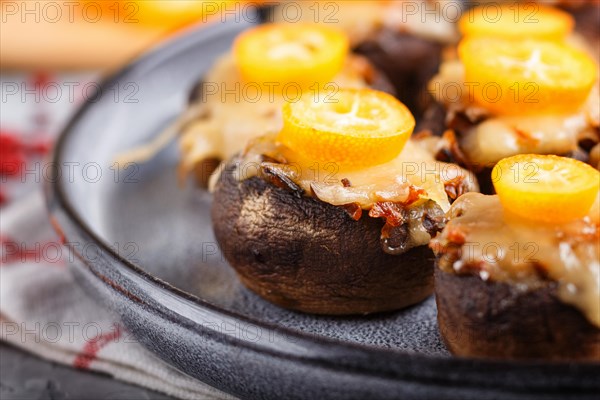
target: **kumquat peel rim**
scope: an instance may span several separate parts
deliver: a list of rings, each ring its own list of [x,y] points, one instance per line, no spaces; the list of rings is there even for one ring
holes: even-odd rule
[[[600,185],[600,172],[587,164],[574,159],[550,155],[538,155],[524,154],[503,159],[495,166],[492,172],[493,183],[500,200],[504,208],[514,215],[527,219],[550,223],[561,222],[567,222],[585,217],[589,212],[597,198]]]
[[[406,106],[391,95],[370,89],[341,89],[337,92],[316,97],[307,95],[302,97],[298,102],[288,103],[283,107],[284,127],[277,137],[280,141],[304,158],[315,161],[338,163],[343,168],[359,168],[384,163],[398,156],[415,128],[415,119]]]

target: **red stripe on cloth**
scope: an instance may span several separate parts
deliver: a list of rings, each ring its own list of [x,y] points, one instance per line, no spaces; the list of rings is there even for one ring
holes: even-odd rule
[[[121,329],[119,325],[115,325],[113,330],[109,333],[103,334],[86,342],[81,352],[76,357],[73,363],[73,367],[80,369],[89,369],[90,364],[96,359],[100,350],[109,344],[119,339],[121,335]]]
[[[19,179],[23,180],[22,172],[30,157],[38,158],[46,154],[50,151],[52,144],[45,134],[37,134],[38,138],[32,140],[30,139],[27,143],[22,141],[19,133],[0,130],[0,176],[4,184],[9,178],[15,181]],[[8,201],[10,197],[5,190],[0,190],[0,206],[5,205]]]
[[[44,155],[48,153],[52,147],[52,143],[46,134],[38,134],[37,137],[24,141],[21,138],[22,134],[16,132],[0,131],[0,153],[5,159],[8,155],[13,157],[20,156],[19,161],[22,161],[24,154],[31,154]]]
[[[26,160],[24,149],[24,147],[17,134],[2,131],[0,134],[0,175],[9,176],[13,176],[19,174]]]
[[[55,265],[61,267],[66,266],[63,253],[64,249],[63,245],[54,241],[50,241],[43,243],[37,243],[29,249],[25,243],[19,243],[10,237],[5,235],[0,234],[0,246],[2,253],[0,266],[18,263],[24,263],[28,261],[32,261],[36,263],[44,263],[50,265]],[[50,252],[55,249],[57,251]]]
[[[0,245],[2,249],[2,265],[12,264],[20,260],[26,261],[28,257],[34,256],[38,253],[32,254],[27,254],[23,249],[20,244],[15,241],[11,238],[7,236],[2,235],[0,238]]]
[[[32,82],[35,88],[35,90],[40,91],[47,87],[51,82],[52,84],[52,76],[49,72],[45,71],[38,71],[32,75]]]
[[[58,235],[58,241],[63,245],[67,244],[66,243],[66,237],[58,221],[54,216],[50,216],[50,222],[53,228]]]

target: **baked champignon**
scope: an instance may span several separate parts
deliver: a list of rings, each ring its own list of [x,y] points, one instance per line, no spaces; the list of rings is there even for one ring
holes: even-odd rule
[[[533,285],[524,290],[517,284],[497,281],[484,281],[478,274],[481,270],[481,265],[465,265],[462,275],[448,270],[438,264],[435,271],[436,300],[438,311],[438,325],[445,344],[452,353],[459,356],[513,359],[530,359],[600,361],[600,329],[588,321],[577,308],[563,302],[560,298],[557,282],[541,278]]]
[[[179,176],[182,181],[192,175],[200,186],[206,187],[210,177],[220,163],[243,150],[246,143],[256,137],[279,132],[282,124],[281,108],[286,101],[304,93],[317,94],[333,87],[354,88],[371,88],[395,95],[394,88],[386,76],[364,57],[350,51],[345,33],[324,25],[290,24],[264,24],[245,31],[239,35],[231,50],[218,58],[199,82],[190,90],[187,107],[176,120],[152,142],[119,156],[116,161],[124,165],[131,162],[143,163],[150,159],[178,135],[182,156],[179,168]]]
[[[364,57],[348,51],[348,40],[344,33],[326,26],[299,24],[265,24],[242,33],[237,39],[231,53],[224,56],[217,61],[210,72],[192,89],[188,110],[196,110],[193,117],[181,129],[180,147],[183,154],[180,171],[182,177],[192,173],[201,186],[206,186],[219,161],[224,161],[243,150],[245,143],[261,135],[277,133],[282,127],[281,108],[288,98],[297,96],[297,88],[301,87],[304,93],[315,95],[332,87],[357,88],[371,88],[393,94],[395,90],[386,76]],[[251,88],[264,80],[269,84],[256,96]],[[272,87],[291,87],[290,94],[276,92]],[[345,52],[337,51],[333,50],[345,45]],[[300,53],[300,59],[295,58],[295,53]],[[246,53],[239,49],[249,47]],[[318,38],[317,44],[309,42]],[[323,70],[331,70],[327,76]],[[306,56],[314,65],[307,63]],[[238,93],[231,94],[238,87]],[[275,58],[266,61],[271,56]]]
[[[235,177],[238,160],[234,159],[223,169],[213,195],[212,218],[215,235],[225,257],[235,269],[244,285],[269,301],[282,307],[317,314],[362,314],[399,309],[422,301],[433,292],[433,253],[425,246],[416,247],[399,256],[383,252],[380,235],[385,222],[378,218],[363,217],[356,221],[344,208],[326,203],[311,196],[304,196],[301,190],[279,187],[262,177],[256,176],[241,181]],[[391,239],[391,245],[399,247],[407,240],[408,230],[400,228]],[[443,222],[437,209],[433,209],[433,216],[429,216],[432,230],[440,229]]]
[[[471,193],[464,195],[452,205],[446,227],[430,244],[437,255],[435,274],[435,288],[439,328],[446,345],[452,353],[461,356],[509,359],[533,359],[599,361],[600,356],[600,284],[597,278],[600,271],[600,249],[598,172],[583,163],[566,158],[554,157],[564,179],[572,183],[557,189],[557,179],[544,189],[553,179],[536,175],[543,183],[514,184],[508,177],[509,190],[495,183],[500,196],[488,196]],[[538,199],[537,207],[531,207],[530,194]],[[540,156],[527,161],[533,164]]]
[[[482,193],[494,194],[490,172],[494,165],[503,158],[519,154],[554,154],[593,163],[592,149],[600,142],[600,107],[598,89],[598,64],[585,48],[565,39],[571,32],[573,26],[572,17],[565,12],[540,5],[536,17],[539,23],[515,23],[509,11],[514,5],[507,4],[502,12],[506,19],[494,24],[481,17],[486,7],[470,10],[459,24],[466,36],[457,48],[457,56],[446,59],[440,66],[440,71],[430,82],[429,87],[438,103],[431,106],[429,114],[438,116],[440,104],[445,111],[445,129],[439,159],[457,163],[477,173]],[[551,66],[535,63],[536,58],[556,57],[562,62]],[[565,76],[577,83],[564,91]],[[520,64],[524,58],[534,61]],[[514,40],[514,35],[519,35],[520,40]],[[548,37],[561,39],[549,41]],[[511,65],[523,65],[516,69]],[[554,71],[546,75],[542,71]]]
[[[433,102],[427,90],[427,83],[437,73],[442,57],[444,47],[457,41],[456,17],[464,7],[459,3],[448,5],[441,1],[413,2],[391,1],[368,1],[346,1],[320,4],[308,2],[297,2],[294,8],[298,10],[298,20],[302,22],[321,23],[331,26],[335,26],[347,33],[354,52],[364,56],[391,81],[398,98],[413,112],[417,121],[417,131],[428,128],[432,120],[427,117],[427,124],[421,126],[421,120],[425,118],[424,113]],[[289,22],[288,8],[284,4],[272,10],[273,18],[278,21]],[[436,119],[436,130],[443,125],[443,119]]]
[[[335,315],[364,314],[400,309],[419,302],[429,296],[433,289],[433,256],[427,245],[431,237],[443,228],[450,201],[465,192],[477,189],[474,179],[468,172],[456,167],[453,173],[444,173],[450,165],[437,162],[417,138],[409,140],[386,161],[362,166],[314,177],[312,168],[295,168],[304,164],[291,162],[298,148],[305,149],[313,146],[313,142],[302,142],[303,138],[314,138],[314,129],[324,129],[322,122],[311,126],[310,117],[349,130],[353,135],[336,134],[335,148],[328,148],[329,144],[314,144],[315,149],[332,157],[345,157],[356,149],[354,161],[364,152],[376,157],[389,150],[378,146],[371,149],[369,140],[381,140],[390,126],[396,136],[395,117],[406,113],[415,124],[407,109],[391,96],[371,90],[346,90],[339,90],[340,102],[320,102],[304,114],[305,107],[313,107],[312,99],[290,104],[284,108],[284,130],[276,137],[268,137],[251,143],[243,154],[230,160],[214,181],[212,211],[213,229],[223,254],[246,286],[267,300],[282,307],[310,313]],[[366,118],[372,118],[382,127],[372,139],[362,134],[355,139],[353,112]],[[297,115],[306,115],[306,128],[292,128],[293,139],[303,145],[288,147],[285,134],[290,119]],[[320,131],[319,137],[331,136],[330,131]],[[411,127],[402,136],[410,135]]]

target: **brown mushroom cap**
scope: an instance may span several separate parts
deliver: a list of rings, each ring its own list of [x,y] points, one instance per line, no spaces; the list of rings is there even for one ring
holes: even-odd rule
[[[560,301],[557,294],[557,283],[540,279],[539,285],[533,288],[524,289],[513,283],[486,281],[475,275],[460,275],[435,267],[436,300],[438,311],[438,321],[441,334],[448,348],[453,354],[461,356],[509,359],[532,359],[596,361],[600,360],[600,329],[594,326],[575,308]]]
[[[257,176],[240,181],[235,176],[235,158],[224,169],[215,188],[212,206],[212,216],[214,232],[225,257],[237,272],[242,282],[250,289],[269,301],[282,307],[310,313],[335,315],[362,314],[394,310],[420,302],[433,292],[433,254],[427,246],[416,247],[401,255],[395,256],[384,253],[380,241],[382,220],[364,216],[356,222],[341,208],[279,188]]]

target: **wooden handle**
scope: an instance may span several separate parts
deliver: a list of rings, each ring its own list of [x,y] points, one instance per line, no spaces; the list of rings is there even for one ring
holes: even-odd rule
[[[6,9],[8,2],[0,2],[2,6],[0,44],[0,68],[5,69],[92,69],[111,70],[123,65],[135,56],[168,34],[168,29],[155,26],[142,27],[137,24],[116,23],[105,19],[95,22],[87,21],[80,18],[70,21],[66,14],[54,21],[40,9],[37,13],[25,14],[22,9],[14,15],[12,9]],[[27,2],[10,2],[21,6]]]

